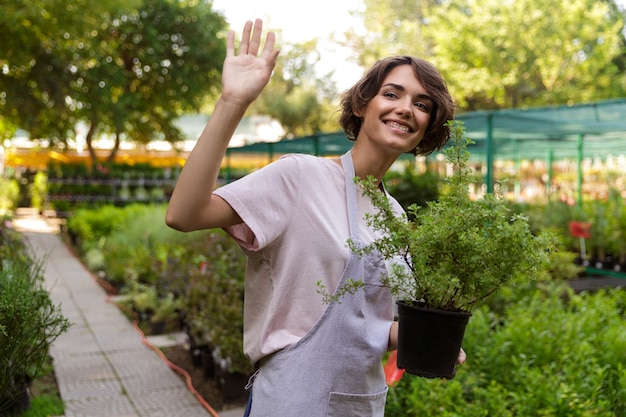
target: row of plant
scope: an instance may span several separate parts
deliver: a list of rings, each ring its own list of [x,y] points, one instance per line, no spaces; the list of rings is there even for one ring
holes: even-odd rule
[[[538,416],[573,417],[614,417],[626,415],[626,332],[626,292],[622,289],[603,290],[596,293],[574,294],[567,286],[555,282],[545,283],[518,282],[515,286],[508,287],[475,312],[467,328],[463,345],[468,354],[468,361],[458,371],[455,379],[449,380],[421,378],[406,374],[389,391],[385,416],[391,417],[400,416],[467,417],[490,416],[513,417]]]
[[[529,217],[530,223],[535,231],[550,229],[559,233],[564,243],[564,249],[579,254],[577,262],[586,266],[599,269],[606,269],[618,272],[626,272],[626,202],[617,190],[612,190],[607,199],[584,201],[580,206],[572,205],[559,201],[542,204],[524,205],[520,204],[512,205],[514,211],[523,213]],[[575,227],[575,223],[584,229],[578,233],[571,233]]]
[[[44,260],[38,260],[31,253],[22,236],[2,223],[0,227],[0,415],[18,415],[30,407],[30,389],[32,382],[44,372],[44,365],[49,357],[49,349],[52,342],[69,328],[70,322],[62,315],[60,306],[54,305],[45,286],[43,272]],[[62,414],[62,405],[56,414]]]
[[[575,262],[593,268],[626,273],[626,202],[619,190],[611,189],[605,200],[586,200],[580,205],[573,205],[561,200],[551,201],[544,203],[508,203],[511,212],[526,216],[534,233],[549,230],[557,234],[562,242],[562,249],[578,254]],[[428,205],[428,202],[437,200],[444,182],[435,171],[417,172],[414,164],[407,164],[402,170],[389,172],[385,181],[385,185],[390,194],[394,196],[407,211],[411,203],[422,207]],[[572,233],[573,222],[583,225],[588,233],[584,239],[584,259],[582,259],[580,238]],[[409,218],[413,217],[409,212]]]
[[[108,205],[95,209],[79,209],[67,220],[67,234],[88,268],[98,275],[120,298],[119,302],[125,310],[133,312],[132,319],[137,319],[144,332],[153,333],[183,330],[187,332],[191,346],[190,354],[194,363],[205,366],[205,375],[218,380],[225,389],[230,377],[247,377],[253,370],[249,361],[243,354],[242,338],[243,320],[243,289],[245,261],[243,254],[234,241],[219,230],[184,234],[168,228],[164,223],[165,206],[132,204],[124,207]]]
[[[41,212],[48,209],[55,210],[62,216],[67,216],[75,209],[109,204],[126,205],[134,202],[147,203],[162,203],[168,200],[180,171],[180,167],[157,167],[147,164],[102,163],[94,165],[82,163],[67,163],[51,162],[45,171],[23,172],[20,179],[5,180],[11,182],[12,186],[23,184],[18,189],[19,195],[15,197],[16,201],[28,202]],[[233,178],[232,170],[224,170],[223,174],[225,178]],[[0,213],[3,206],[4,196],[0,194]],[[237,176],[245,175],[245,171],[236,173]]]
[[[68,163],[52,162],[48,164],[46,172],[50,180],[68,180],[68,182],[80,180],[108,180],[117,178],[133,180],[138,179],[161,179],[168,180],[177,176],[178,168],[166,168],[156,167],[149,164],[104,163],[92,165],[83,163]]]
[[[158,168],[145,164],[130,165],[126,164],[99,164],[95,166],[89,166],[85,164],[67,164],[51,163],[45,172],[41,171],[35,175],[31,189],[31,193],[33,200],[33,206],[40,209],[52,209],[63,212],[67,212],[79,207],[109,204],[127,204],[134,201],[143,202],[162,202],[166,201],[173,188],[177,174],[177,170]]]

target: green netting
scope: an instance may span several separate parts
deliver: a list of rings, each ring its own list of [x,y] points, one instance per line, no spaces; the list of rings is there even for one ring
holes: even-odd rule
[[[470,147],[473,159],[486,161],[518,159],[575,159],[588,156],[604,158],[609,155],[626,154],[626,98],[619,99],[579,105],[469,112],[457,115],[457,119],[463,120],[468,136],[476,143]],[[229,154],[248,153],[266,154],[270,156],[288,153],[306,153],[324,156],[343,154],[353,145],[342,132],[336,132],[303,137],[272,143],[257,143],[242,147],[229,149]]]
[[[576,159],[582,155],[605,158],[606,156],[626,153],[626,99],[621,99],[578,105],[531,108],[527,109],[516,109],[465,113],[457,117],[463,121],[469,136],[476,142],[471,151],[477,157],[486,158],[491,144],[491,159],[545,159],[551,151],[555,159],[571,158]]]

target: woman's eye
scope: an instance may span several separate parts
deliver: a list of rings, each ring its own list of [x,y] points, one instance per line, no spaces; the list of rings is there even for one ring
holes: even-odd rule
[[[393,98],[397,98],[397,95],[395,93],[391,92],[387,92],[383,94],[386,97]]]
[[[416,101],[415,106],[421,110],[425,111],[429,111],[430,107],[426,103],[422,102],[417,102]]]

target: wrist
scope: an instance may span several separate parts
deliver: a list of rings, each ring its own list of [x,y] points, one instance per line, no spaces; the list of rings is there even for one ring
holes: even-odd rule
[[[220,104],[234,111],[238,111],[245,112],[249,106],[250,106],[251,102],[245,99],[234,96],[228,94],[222,93],[218,99],[218,105]]]

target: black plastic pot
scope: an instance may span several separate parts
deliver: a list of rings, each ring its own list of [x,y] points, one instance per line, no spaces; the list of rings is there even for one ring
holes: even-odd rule
[[[434,310],[417,306],[405,301],[398,301],[399,326],[398,331],[398,345],[397,366],[411,374],[428,378],[441,378],[452,379],[456,374],[456,364],[464,336],[466,326],[472,313]]]
[[[11,395],[7,396],[6,397],[4,392],[0,397],[0,415],[19,415],[26,411],[30,408],[30,389],[25,383],[24,386]]]

